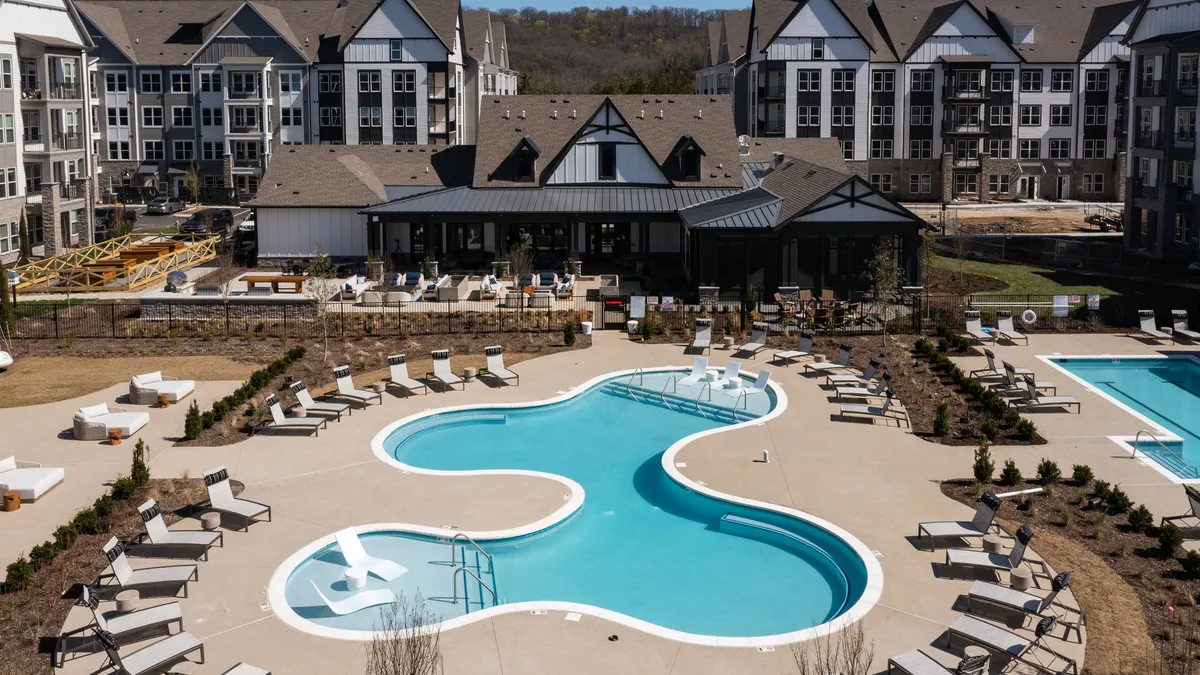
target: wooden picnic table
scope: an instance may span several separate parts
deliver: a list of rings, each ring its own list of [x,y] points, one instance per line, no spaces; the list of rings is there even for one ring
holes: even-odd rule
[[[290,284],[294,287],[294,292],[298,294],[303,292],[303,285],[306,278],[304,275],[249,275],[241,279],[246,282],[249,289],[253,289],[260,285],[269,285],[274,293],[280,293],[280,284]]]

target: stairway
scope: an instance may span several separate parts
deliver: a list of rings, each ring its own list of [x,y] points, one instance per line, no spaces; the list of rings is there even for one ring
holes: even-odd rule
[[[712,401],[705,400],[710,395],[706,393],[698,403],[694,398],[639,385],[619,381],[606,383],[601,390],[609,394],[632,399],[645,403],[725,423],[736,423],[758,418],[760,415],[740,407],[735,412],[732,407],[736,400],[717,391],[712,392]]]

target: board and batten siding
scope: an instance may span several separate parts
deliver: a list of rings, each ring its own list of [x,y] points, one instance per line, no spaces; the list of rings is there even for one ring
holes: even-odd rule
[[[600,144],[584,139],[571,148],[547,182],[551,184],[610,183],[649,184],[667,184],[668,182],[655,162],[641,145],[634,143],[624,143],[616,145],[616,180],[599,180]]]
[[[312,256],[318,245],[331,256],[350,257],[365,257],[368,253],[366,215],[358,213],[360,207],[332,208],[294,208],[258,207],[257,212],[259,257],[303,257]]]
[[[648,247],[650,253],[681,253],[681,227],[680,223],[662,222],[650,222],[648,236]]]
[[[1200,30],[1200,2],[1178,2],[1178,0],[1150,0],[1141,19],[1128,42],[1132,44],[1161,35],[1188,32]]]
[[[354,38],[438,38],[426,23],[413,9],[406,0],[385,0],[370,16],[359,31]]]

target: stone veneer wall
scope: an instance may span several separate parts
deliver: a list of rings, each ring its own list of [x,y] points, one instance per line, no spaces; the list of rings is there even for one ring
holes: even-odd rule
[[[122,176],[125,171],[129,171],[131,176],[131,185],[140,186],[145,177],[137,173],[141,162],[133,161],[110,161],[106,160],[100,163],[101,172],[97,174],[98,180],[96,181],[98,194],[102,197],[110,191],[110,185],[120,185],[122,181]]]
[[[25,200],[25,196],[20,197],[0,200],[0,223],[16,223],[19,225],[21,214],[24,210]],[[19,249],[5,254],[0,254],[0,263],[7,265],[14,263],[19,256]]]

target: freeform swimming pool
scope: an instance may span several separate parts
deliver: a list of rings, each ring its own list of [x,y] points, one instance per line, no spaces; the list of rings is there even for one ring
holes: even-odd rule
[[[361,538],[368,552],[403,563],[411,571],[388,584],[371,577],[367,586],[422,594],[429,609],[450,627],[495,613],[540,608],[565,609],[613,618],[653,633],[702,644],[781,644],[806,638],[814,627],[838,619],[843,623],[860,617],[877,599],[883,585],[877,561],[861,543],[835,526],[799,512],[726,496],[683,478],[674,465],[674,453],[694,437],[731,428],[728,421],[630,397],[615,377],[596,379],[553,402],[515,407],[487,407],[420,415],[393,425],[379,434],[376,450],[398,467],[435,472],[519,470],[555,478],[570,487],[569,503],[550,517],[517,533],[470,533],[492,558],[490,564],[469,545],[457,548],[456,560],[481,576],[480,581],[453,574],[448,544],[426,535],[448,533],[417,527],[373,527]],[[339,580],[345,568],[335,543],[316,542],[283,566],[283,598],[298,618],[322,627],[312,632],[347,638],[370,631],[379,615],[371,610],[337,618],[318,609],[312,582],[333,598],[347,595]],[[644,388],[660,387],[666,374],[647,374]],[[783,402],[782,392],[770,390],[770,403]]]
[[[1200,403],[1200,362],[1190,357],[1052,357],[1050,362],[1137,413],[1159,428],[1151,429],[1159,439],[1164,439],[1165,450],[1143,434],[1138,449],[1180,479],[1189,480],[1200,478]]]

